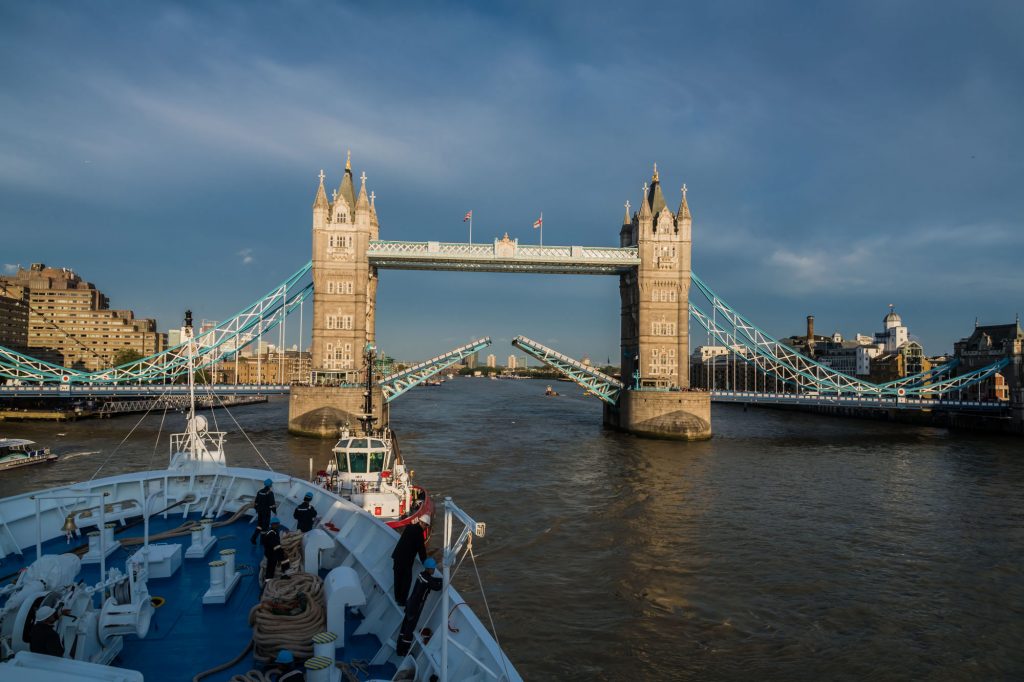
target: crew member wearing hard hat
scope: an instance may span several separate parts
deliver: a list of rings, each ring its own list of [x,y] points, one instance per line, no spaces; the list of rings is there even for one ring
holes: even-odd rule
[[[277,670],[281,672],[280,676],[276,678],[277,682],[305,682],[305,675],[295,660],[293,655],[288,649],[281,649],[278,653],[269,671]]]
[[[282,577],[288,578],[287,573],[290,569],[290,562],[281,544],[280,529],[280,520],[273,516],[270,520],[270,528],[262,536],[262,543],[267,564],[264,578],[268,580],[274,578],[277,564],[281,564]]]
[[[251,536],[250,541],[254,545],[258,536],[266,531],[270,528],[270,520],[273,512],[277,511],[277,505],[272,489],[273,481],[269,478],[264,481],[264,487],[256,493],[253,504],[257,514],[257,518],[256,527]]]
[[[293,516],[296,520],[298,530],[304,532],[308,532],[313,528],[316,519],[318,515],[316,510],[311,503],[313,496],[313,492],[306,492],[302,503],[293,511]]]
[[[30,652],[60,657],[64,656],[64,647],[59,636],[53,627],[60,614],[55,608],[43,604],[35,612],[35,622],[29,632]]]
[[[417,577],[405,610],[405,614],[397,642],[396,653],[400,656],[405,656],[410,650],[413,640],[415,630],[430,592],[441,590],[443,586],[443,579],[439,576],[434,576],[437,563],[432,557],[428,557],[423,563],[423,570]]]
[[[424,536],[425,531],[430,527],[431,518],[429,514],[424,514],[418,518],[418,522],[406,525],[392,553],[394,577],[394,586],[396,603],[401,607],[405,606],[409,591],[412,575],[412,569],[415,558],[417,554],[422,562],[427,558]]]

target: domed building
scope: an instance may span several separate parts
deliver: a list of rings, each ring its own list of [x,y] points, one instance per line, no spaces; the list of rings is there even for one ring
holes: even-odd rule
[[[883,330],[875,334],[874,338],[877,355],[864,359],[870,365],[869,380],[879,383],[898,379],[926,371],[931,368],[931,363],[925,358],[922,344],[910,339],[908,327],[903,324],[901,316],[894,310],[894,306],[890,305],[889,312],[883,317]]]

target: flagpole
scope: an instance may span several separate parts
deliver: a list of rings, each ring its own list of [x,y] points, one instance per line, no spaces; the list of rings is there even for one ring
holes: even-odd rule
[[[472,214],[471,212],[469,223],[469,244],[472,245],[472,224],[473,218],[472,219]]]
[[[540,217],[541,224],[540,227],[540,245],[543,246],[543,212],[541,212]]]

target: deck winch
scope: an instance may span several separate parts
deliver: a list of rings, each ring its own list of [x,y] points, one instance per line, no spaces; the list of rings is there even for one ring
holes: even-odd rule
[[[53,626],[64,647],[65,658],[108,665],[123,648],[123,636],[129,634],[144,638],[148,633],[154,609],[146,584],[147,574],[144,566],[128,563],[125,574],[115,568],[108,571],[105,579],[91,586],[76,581],[83,561],[75,554],[43,555],[22,572],[16,583],[4,589],[10,595],[0,614],[0,659],[31,649],[26,637],[36,619],[36,614],[41,606],[50,607],[60,614]],[[99,610],[94,606],[93,595],[98,592],[106,594]]]

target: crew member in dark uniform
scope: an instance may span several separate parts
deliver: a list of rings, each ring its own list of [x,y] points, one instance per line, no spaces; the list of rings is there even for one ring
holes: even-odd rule
[[[443,578],[434,575],[437,564],[433,558],[427,558],[423,563],[424,569],[417,577],[407,604],[403,621],[397,642],[396,653],[400,656],[406,655],[411,647],[415,630],[430,591],[442,590]]]
[[[391,556],[393,561],[395,600],[400,607],[405,607],[412,577],[412,569],[415,557],[418,555],[421,561],[427,560],[424,533],[430,525],[430,514],[424,514],[418,519],[418,523],[409,524],[405,526]]]
[[[281,544],[280,529],[280,520],[273,516],[270,520],[270,529],[263,533],[262,538],[264,553],[267,562],[265,576],[266,580],[274,578],[277,564],[281,564],[282,577],[287,578],[286,572],[290,570],[290,562]]]
[[[293,516],[296,520],[298,530],[304,532],[308,532],[312,529],[318,515],[316,509],[310,504],[313,497],[313,492],[306,492],[302,503],[293,511]]]
[[[52,607],[43,605],[36,610],[35,621],[29,633],[30,641],[30,652],[60,657],[64,656],[64,647],[59,636],[53,626],[60,614]]]
[[[272,491],[273,482],[269,478],[264,481],[264,487],[257,492],[253,503],[257,514],[257,518],[256,527],[251,536],[250,541],[254,545],[258,536],[266,531],[270,529],[270,520],[273,512],[277,510],[276,500]]]

